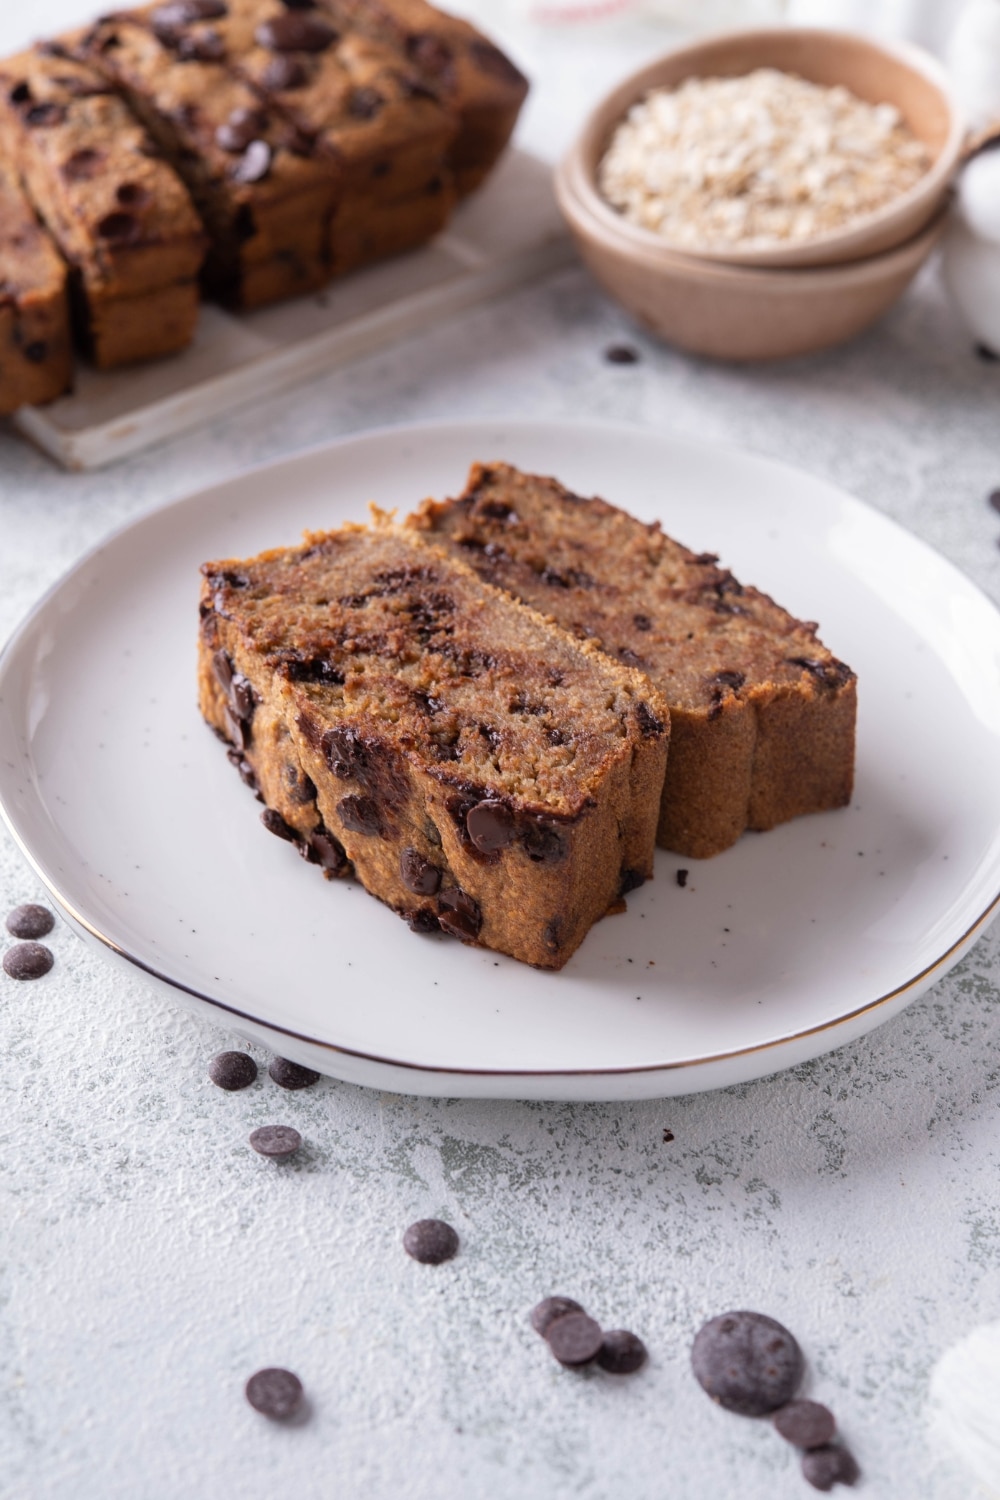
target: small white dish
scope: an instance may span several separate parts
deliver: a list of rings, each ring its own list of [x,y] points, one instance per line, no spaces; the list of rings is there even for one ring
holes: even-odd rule
[[[922,543],[836,487],[775,462],[626,427],[487,422],[376,431],[258,470],[140,518],[85,558],[37,606],[0,657],[0,808],[22,848],[74,925],[160,987],[282,1054],[347,1080],[399,1091],[446,1095],[595,1099],[664,1096],[737,1083],[819,1055],[893,1016],[959,959],[996,908],[1000,887],[1000,613],[969,581]],[[294,541],[301,531],[364,516],[367,501],[406,509],[427,494],[456,494],[473,459],[503,458],[617,502],[700,550],[721,550],[726,563],[802,616],[821,620],[823,639],[860,673],[857,795],[847,810],[798,820],[702,864],[659,852],[656,879],[629,897],[628,913],[599,922],[566,968],[554,976],[440,937],[419,937],[354,883],[328,883],[259,826],[258,807],[197,715],[194,652],[200,562]]]

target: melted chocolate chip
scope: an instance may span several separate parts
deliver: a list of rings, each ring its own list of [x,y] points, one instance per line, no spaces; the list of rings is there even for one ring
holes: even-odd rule
[[[246,185],[251,185],[266,178],[271,168],[273,154],[271,146],[265,141],[258,139],[250,142],[241,158],[230,170],[230,176],[233,181]]]
[[[243,783],[251,790],[258,794],[258,785],[256,776],[253,768],[240,749],[230,748],[227,752],[227,756],[230,762],[237,770]]]
[[[212,27],[193,34],[181,35],[176,44],[178,59],[183,62],[202,62],[209,63],[222,61],[226,54],[225,44],[221,35]]]
[[[24,113],[24,119],[27,124],[34,128],[52,127],[63,123],[66,117],[66,107],[50,101],[32,105]]]
[[[515,836],[514,820],[510,809],[503,803],[493,800],[486,800],[472,806],[466,814],[466,828],[471,842],[481,853],[488,854],[504,848],[512,842]]]
[[[258,44],[274,52],[283,53],[300,51],[314,53],[325,51],[337,40],[338,34],[333,28],[320,18],[304,12],[295,10],[274,17],[260,24],[255,31],[255,38]]]
[[[530,860],[536,863],[552,865],[566,858],[566,844],[563,835],[556,826],[537,818],[532,818],[524,826],[521,833],[521,840]]]
[[[400,874],[404,885],[415,895],[435,895],[440,888],[442,873],[440,869],[425,858],[413,847],[403,848],[400,857]]]
[[[292,842],[297,842],[299,835],[276,810],[266,807],[260,816],[260,821],[267,830],[281,839]]]
[[[357,731],[350,727],[335,727],[326,731],[322,738],[321,745],[322,752],[332,773],[340,779],[356,779],[366,786],[369,779],[370,761],[369,749]]]
[[[232,660],[226,651],[220,649],[213,654],[212,661],[212,670],[224,694],[228,697],[235,670]]]
[[[636,703],[635,712],[636,718],[641,734],[644,738],[652,738],[662,735],[665,729],[664,723],[654,715],[652,711],[646,703],[640,700]]]
[[[632,648],[625,646],[621,646],[618,651],[619,658],[625,664],[634,667],[641,667],[643,664],[643,659]]]
[[[116,201],[124,207],[142,207],[148,202],[150,196],[146,188],[138,184],[126,182],[120,185],[116,190]]]
[[[349,97],[347,108],[350,115],[358,119],[369,120],[375,117],[384,106],[384,97],[376,90],[369,87],[355,88]]]
[[[248,108],[238,108],[231,112],[226,122],[219,126],[215,133],[215,140],[221,149],[234,154],[244,152],[251,143],[267,126],[267,116],[260,110]]]
[[[141,236],[141,226],[138,219],[132,214],[121,210],[104,216],[97,224],[96,229],[99,236],[112,243],[121,244],[133,243]]]
[[[303,1396],[302,1383],[293,1372],[280,1368],[267,1368],[256,1372],[247,1382],[245,1389],[246,1399],[255,1410],[273,1420],[284,1420],[292,1416],[300,1407]]]
[[[440,931],[440,924],[435,913],[429,907],[421,907],[412,912],[403,914],[411,930],[421,934],[428,934]]]
[[[381,823],[378,806],[370,797],[349,796],[338,802],[337,811],[343,825],[348,830],[367,835],[377,835],[381,833]]]
[[[300,847],[308,861],[319,865],[327,872],[337,875],[349,872],[350,862],[341,844],[328,830],[322,828],[309,834]]]
[[[286,54],[278,54],[268,61],[262,75],[262,82],[265,88],[278,92],[302,88],[309,80],[308,69],[302,60]]]
[[[316,793],[315,785],[307,774],[294,764],[288,763],[284,768],[283,777],[290,801],[297,806],[303,806],[315,800]]]
[[[534,1330],[544,1338],[551,1324],[557,1318],[572,1312],[584,1312],[582,1306],[574,1300],[564,1296],[554,1295],[544,1299],[534,1307],[530,1315],[530,1321]]]
[[[439,922],[441,927],[452,935],[465,940],[474,940],[478,937],[482,924],[482,916],[480,908],[475,899],[456,887],[441,894],[439,898]]]

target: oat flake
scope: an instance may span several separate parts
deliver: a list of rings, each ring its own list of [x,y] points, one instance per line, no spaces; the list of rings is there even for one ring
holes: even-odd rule
[[[722,245],[756,246],[801,242],[835,231],[874,211],[912,187],[929,169],[932,158],[892,105],[866,103],[841,86],[827,88],[777,70],[763,68],[738,78],[690,78],[675,89],[655,89],[636,104],[617,128],[599,168],[598,179],[603,196],[632,223],[656,231],[678,248],[693,249]]]

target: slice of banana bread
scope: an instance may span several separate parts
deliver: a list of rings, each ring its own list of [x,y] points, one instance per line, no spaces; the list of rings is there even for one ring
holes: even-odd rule
[[[0,416],[11,412],[24,405],[42,403],[55,399],[70,387],[72,376],[66,266],[24,196],[11,168],[0,158]]]
[[[44,44],[0,63],[0,127],[30,199],[73,271],[72,289],[81,332],[98,368],[109,368],[175,352],[191,342],[198,315],[198,273],[207,247],[203,230],[184,185],[167,164],[156,156],[151,138],[95,70],[72,59],[57,45]]]
[[[745,829],[765,830],[798,815],[846,805],[852,792],[856,705],[856,675],[817,640],[815,624],[798,621],[756,589],[743,586],[710,554],[696,555],[662,533],[659,524],[645,525],[600,498],[581,499],[552,479],[524,474],[505,464],[474,465],[461,499],[425,503],[407,524],[469,562],[484,579],[506,589],[576,635],[597,642],[610,656],[646,671],[670,706],[671,740],[658,832],[661,845],[690,857],[709,857],[731,845]]]
[[[653,848],[669,729],[665,704],[643,674],[616,664],[483,582],[466,565],[410,533],[382,523],[373,530],[353,526],[307,537],[303,546],[204,566],[199,663],[200,705],[205,718],[230,745],[230,759],[267,805],[261,821],[332,875],[354,871],[363,884],[421,931],[443,931],[551,970],[562,966],[609,905],[652,873]]]

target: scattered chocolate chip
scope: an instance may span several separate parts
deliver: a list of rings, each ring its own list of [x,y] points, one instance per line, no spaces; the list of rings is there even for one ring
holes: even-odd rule
[[[567,1313],[549,1322],[545,1337],[551,1351],[557,1360],[564,1365],[576,1367],[587,1364],[596,1358],[602,1346],[603,1334],[598,1323],[582,1311]]]
[[[260,815],[260,821],[267,830],[281,839],[292,842],[296,842],[300,836],[275,809],[266,808]]]
[[[752,1311],[738,1310],[713,1318],[700,1329],[693,1343],[691,1357],[694,1374],[708,1395],[725,1409],[747,1416],[766,1416],[788,1403],[794,1396],[802,1379],[804,1364],[801,1349],[790,1332],[774,1319]]]
[[[831,1490],[837,1482],[851,1487],[860,1476],[858,1465],[848,1450],[838,1445],[830,1445],[807,1451],[802,1455],[801,1464],[803,1476],[815,1489],[826,1492]]]
[[[534,1307],[530,1315],[530,1321],[534,1330],[543,1337],[546,1336],[548,1328],[555,1319],[571,1313],[581,1313],[585,1311],[580,1304],[573,1299],[559,1295],[553,1295],[544,1299]]]
[[[369,120],[375,117],[384,105],[384,97],[376,90],[369,87],[355,88],[349,97],[347,106],[349,114],[358,119]]]
[[[632,346],[624,344],[614,344],[607,347],[604,352],[604,361],[618,365],[629,365],[639,363],[641,354]]]
[[[1000,488],[992,490],[988,497],[988,504],[995,510],[1000,512]]]
[[[256,1080],[258,1071],[257,1066],[253,1058],[247,1053],[233,1050],[219,1053],[210,1062],[208,1072],[210,1080],[225,1091],[237,1091],[247,1087]]]
[[[633,1373],[642,1367],[648,1357],[645,1345],[636,1335],[626,1330],[613,1330],[604,1334],[602,1343],[597,1355],[597,1364],[608,1373],[619,1374]]]
[[[283,1420],[292,1416],[300,1406],[303,1396],[303,1385],[293,1372],[280,1368],[266,1368],[257,1372],[247,1381],[245,1389],[246,1399],[255,1410],[271,1419]]]
[[[313,832],[303,841],[302,852],[309,862],[320,865],[323,870],[334,874],[345,873],[350,863],[343,847],[331,833],[324,828]]]
[[[675,877],[677,885],[682,888],[686,887],[689,874],[689,870],[685,868],[681,868],[676,871]]]
[[[33,97],[30,87],[27,81],[23,80],[19,82],[9,91],[8,98],[11,103],[16,105],[20,105],[31,101]]]
[[[513,841],[515,834],[513,815],[507,805],[495,800],[485,800],[471,807],[466,816],[466,827],[471,842],[482,853],[492,853],[505,847]]]
[[[977,343],[974,347],[975,353],[978,358],[985,363],[995,363],[1000,362],[1000,353],[995,352],[992,348],[982,343]]]
[[[439,924],[447,933],[464,940],[474,940],[478,937],[482,924],[482,915],[478,903],[470,896],[459,889],[456,888],[443,892],[439,898]]]
[[[246,185],[251,185],[266,178],[270,170],[273,155],[271,146],[265,141],[257,139],[250,142],[241,158],[230,170],[230,175],[233,181]]]
[[[832,1413],[822,1404],[806,1399],[797,1399],[791,1401],[774,1413],[773,1423],[779,1434],[791,1444],[806,1450],[822,1447],[830,1444],[835,1434],[836,1424]]]
[[[636,703],[635,710],[636,719],[641,733],[644,738],[654,738],[664,733],[665,725],[652,711],[646,703],[641,700]]]
[[[72,153],[62,165],[62,173],[67,180],[74,181],[91,180],[101,171],[105,153],[91,148],[82,148]]]
[[[37,904],[23,904],[13,909],[6,918],[6,927],[9,933],[17,938],[35,940],[45,936],[53,930],[55,919],[51,911],[45,907]]]
[[[23,352],[25,358],[30,362],[39,364],[45,361],[49,352],[49,345],[43,340],[38,340],[30,343],[24,347]]]
[[[109,242],[121,244],[134,243],[141,234],[141,226],[137,218],[132,213],[117,211],[104,216],[98,223],[96,227],[98,235]]]
[[[378,808],[375,802],[370,797],[348,796],[340,801],[337,806],[337,811],[343,825],[346,829],[368,835],[376,835],[380,833],[381,827]]]
[[[406,1253],[419,1262],[426,1264],[439,1264],[451,1259],[456,1255],[459,1247],[459,1235],[449,1223],[435,1219],[424,1219],[411,1224],[404,1233],[402,1241]]]
[[[301,1134],[291,1126],[270,1125],[257,1128],[250,1134],[249,1141],[253,1149],[260,1154],[270,1158],[279,1159],[291,1156],[300,1149],[302,1142]]]
[[[300,88],[308,82],[309,76],[308,70],[302,60],[286,54],[278,54],[269,60],[262,75],[264,88],[278,92]]]
[[[267,117],[260,110],[248,108],[233,109],[226,121],[218,127],[215,133],[216,144],[222,149],[233,154],[244,152],[251,143],[267,126]]]
[[[669,1143],[674,1141],[675,1137],[674,1133],[668,1128],[663,1128],[662,1139],[664,1143]]]
[[[319,1072],[280,1057],[274,1057],[269,1065],[268,1072],[271,1079],[279,1086],[288,1090],[299,1090],[314,1085],[320,1078]]]
[[[21,942],[8,949],[3,956],[3,968],[10,978],[21,980],[31,980],[40,978],[49,972],[53,966],[54,956],[46,946],[36,942]]]
[[[277,53],[298,52],[318,53],[326,50],[337,40],[338,32],[319,17],[300,11],[291,11],[271,18],[261,23],[255,31],[255,38],[259,45]]]
[[[436,914],[429,907],[422,907],[411,912],[402,914],[412,931],[424,935],[440,931],[440,923]]]
[[[400,875],[405,886],[413,893],[419,895],[435,895],[440,887],[442,873],[439,868],[424,858],[415,848],[409,847],[403,849],[400,856]]]
[[[63,123],[66,117],[66,111],[65,107],[54,102],[49,101],[33,105],[24,112],[24,120],[30,127],[41,128],[52,127]]]

